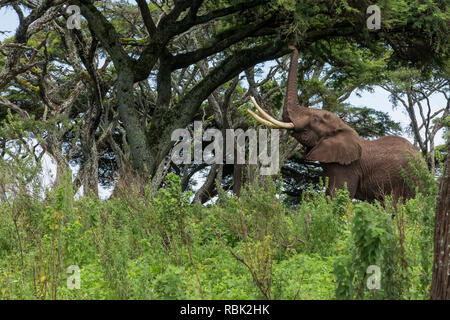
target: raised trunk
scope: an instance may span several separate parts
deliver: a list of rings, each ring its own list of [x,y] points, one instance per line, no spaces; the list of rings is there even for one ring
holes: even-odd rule
[[[298,91],[298,80],[297,76],[298,64],[298,51],[296,48],[292,48],[293,50],[291,57],[290,66],[288,76],[287,86],[285,99],[283,111],[283,121],[287,122],[291,122],[294,115],[299,112]]]
[[[291,48],[293,51],[291,57],[290,67],[289,69],[287,86],[284,106],[283,111],[283,121],[288,122],[292,122],[296,131],[302,129],[309,123],[308,112],[309,109],[300,106],[298,98],[298,77],[297,73],[298,69],[298,50],[292,46]]]

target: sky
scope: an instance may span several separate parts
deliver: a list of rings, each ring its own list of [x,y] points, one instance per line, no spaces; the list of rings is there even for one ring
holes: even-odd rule
[[[400,107],[394,109],[392,104],[389,100],[389,93],[380,87],[375,87],[374,92],[362,91],[364,92],[359,92],[360,98],[354,91],[347,101],[347,102],[355,106],[364,106],[388,113],[390,115],[391,119],[400,123],[404,130],[409,124],[409,119],[405,111]],[[5,8],[0,8],[0,31],[11,31],[7,35],[0,34],[0,41],[4,40],[4,39],[13,35],[18,25],[18,21],[16,13],[13,10]],[[441,95],[436,95],[431,97],[431,101],[434,111],[446,105],[445,98]],[[439,145],[444,143],[442,131],[438,134],[435,141],[435,145]],[[412,137],[403,134],[403,136],[412,142]],[[54,174],[49,163],[49,174]],[[52,161],[49,159],[45,159],[45,161]]]

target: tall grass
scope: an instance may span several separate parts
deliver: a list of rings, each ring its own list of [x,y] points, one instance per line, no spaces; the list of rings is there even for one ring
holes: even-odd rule
[[[169,174],[164,186],[153,199],[148,193],[128,193],[125,198],[118,196],[104,202],[90,196],[74,200],[73,187],[69,177],[43,195],[32,188],[17,189],[15,182],[23,169],[17,167],[1,178],[0,184],[6,198],[0,202],[0,298],[5,299],[427,299],[431,277],[434,192],[418,192],[415,198],[395,206],[389,200],[382,204],[353,203],[344,189],[333,199],[312,190],[295,209],[286,206],[280,188],[269,180],[263,187],[246,186],[240,198],[221,193],[216,204],[207,206],[189,204],[190,195],[182,192],[179,177]],[[81,269],[81,289],[71,289],[67,286],[68,268],[73,264]],[[367,287],[369,265],[379,266],[381,272],[380,289],[372,290]]]

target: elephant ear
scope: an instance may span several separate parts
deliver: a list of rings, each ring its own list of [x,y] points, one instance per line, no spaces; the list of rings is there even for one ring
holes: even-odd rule
[[[362,150],[361,146],[359,142],[360,139],[356,132],[348,130],[344,130],[335,135],[323,138],[319,142],[306,156],[306,160],[318,161],[324,163],[338,163],[342,165],[348,165],[352,162],[361,158]]]

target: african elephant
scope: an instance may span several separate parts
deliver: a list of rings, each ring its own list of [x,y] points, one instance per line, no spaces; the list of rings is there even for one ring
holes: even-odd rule
[[[283,111],[283,121],[276,120],[259,107],[255,100],[251,99],[260,115],[248,110],[250,114],[258,121],[270,127],[287,129],[292,130],[293,137],[307,148],[306,160],[320,161],[325,176],[329,178],[328,194],[334,197],[336,189],[344,188],[346,184],[352,198],[369,201],[384,199],[385,195],[393,194],[395,203],[399,197],[406,199],[413,195],[403,178],[402,167],[408,173],[408,163],[414,155],[418,154],[418,150],[407,140],[398,136],[385,136],[373,141],[364,140],[359,134],[336,115],[329,111],[299,106],[297,92],[298,50],[291,46],[292,53],[285,100]]]

